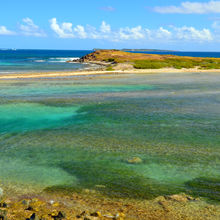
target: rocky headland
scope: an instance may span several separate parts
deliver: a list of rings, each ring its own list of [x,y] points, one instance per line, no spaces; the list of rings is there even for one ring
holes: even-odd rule
[[[117,50],[98,50],[91,53],[76,60],[71,60],[67,62],[75,62],[95,64],[100,65],[107,68],[105,69],[111,71],[116,70],[120,70],[143,69],[162,69],[166,68],[179,69],[192,69],[209,70],[220,69],[220,58],[210,58],[190,57],[186,57],[171,55],[150,54],[140,53],[134,53]]]

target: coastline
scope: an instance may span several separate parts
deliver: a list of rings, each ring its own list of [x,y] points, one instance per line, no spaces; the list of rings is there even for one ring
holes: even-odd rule
[[[220,73],[220,69],[218,69],[202,70],[197,68],[189,69],[183,69],[167,68],[163,68],[161,69],[140,69],[116,70],[112,71],[102,70],[82,70],[71,72],[48,72],[30,73],[10,74],[8,74],[0,75],[0,80],[11,79],[17,79],[36,78],[44,78],[65,77],[79,76],[104,75],[125,74],[147,74],[168,73]]]
[[[207,203],[198,198],[194,198],[185,194],[172,195],[168,196],[160,196],[152,200],[130,200],[107,198],[95,195],[89,192],[82,194],[73,193],[72,195],[58,194],[31,194],[33,195],[28,194],[17,197],[11,197],[9,198],[5,197],[0,204],[5,207],[0,209],[0,214],[5,217],[7,216],[10,220],[25,219],[43,219],[47,220],[60,219],[75,220],[73,219],[90,220],[135,220],[133,219],[142,220],[146,219],[151,220],[169,220],[167,219],[177,220],[181,219],[186,220],[190,219],[197,220],[204,219],[214,220],[220,217],[219,206]]]

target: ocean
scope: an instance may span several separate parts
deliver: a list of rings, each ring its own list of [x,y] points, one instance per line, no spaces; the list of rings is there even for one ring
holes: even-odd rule
[[[82,69],[86,69],[91,68],[91,65],[86,64],[72,63],[67,63],[66,61],[75,59],[83,56],[87,54],[92,52],[92,50],[20,50],[5,50],[1,49],[0,52],[0,74],[22,73],[29,72],[29,73],[34,72],[60,72],[65,71],[65,72]],[[171,54],[181,56],[206,57],[220,57],[220,52],[148,52],[147,53],[160,54]],[[143,53],[147,52],[142,52]]]
[[[129,51],[127,52],[138,53],[142,53],[159,54],[164,55],[168,54],[180,56],[184,56],[199,57],[203,57],[216,58],[220,58],[220,52],[193,52],[187,51],[189,52],[185,51],[186,52],[180,51],[168,51],[158,52],[160,51],[156,52],[152,51],[153,52],[143,52],[145,51],[139,52]]]
[[[43,193],[64,191],[70,193],[91,190],[107,197],[133,199],[151,199],[163,195],[170,195],[184,192],[184,193],[213,202],[220,202],[220,113],[220,76],[215,73],[198,73],[176,74],[161,73],[159,74],[134,74],[97,76],[89,77],[85,76],[60,79],[42,80],[37,79],[11,80],[0,80],[0,188],[7,194]],[[5,71],[47,71],[53,68],[57,71],[76,69],[78,64],[70,64],[63,62],[67,59],[83,56],[90,51],[41,51],[19,50],[17,51],[1,51],[1,62],[4,62]]]
[[[133,75],[84,77],[77,77],[69,79],[35,80],[31,79],[19,80],[0,80],[0,186],[6,193],[53,192],[66,191],[70,193],[82,191],[86,189],[94,190],[104,196],[122,198],[151,199],[161,195],[169,195],[183,192],[193,196],[200,196],[211,201],[219,201],[220,197],[219,185],[220,181],[220,144],[220,117],[219,113],[220,105],[220,77],[213,73],[162,74]],[[133,163],[134,158],[139,158],[137,163]]]
[[[29,72],[47,72],[54,71],[52,72],[65,71],[69,71],[81,69],[86,69],[90,66],[86,64],[72,63],[68,63],[65,61],[76,59],[85,55],[92,52],[87,50],[0,50],[0,74],[20,73]]]

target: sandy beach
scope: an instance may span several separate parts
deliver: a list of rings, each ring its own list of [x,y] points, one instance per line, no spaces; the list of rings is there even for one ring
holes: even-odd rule
[[[220,73],[220,69],[202,70],[197,68],[189,69],[180,69],[168,68],[164,68],[162,69],[146,69],[140,70],[136,69],[120,70],[111,71],[99,70],[83,71],[85,70],[80,71],[68,72],[62,72],[32,73],[26,73],[12,74],[8,74],[0,75],[0,80],[9,79],[17,79],[36,78],[45,78],[64,77],[81,76],[98,75],[102,75],[123,74],[147,74],[168,73],[211,73],[209,72],[216,73]]]

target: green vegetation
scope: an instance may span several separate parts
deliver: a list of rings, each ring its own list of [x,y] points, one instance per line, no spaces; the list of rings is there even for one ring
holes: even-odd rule
[[[208,59],[206,58],[202,59],[176,58],[166,58],[168,59],[159,60],[155,60],[151,59],[147,60],[138,60],[134,61],[134,68],[139,69],[153,69],[168,68],[172,68],[172,67],[177,69],[188,68],[186,69],[198,67],[201,69],[220,69],[220,60],[216,59]]]
[[[202,178],[197,178],[188,182],[185,184],[188,189],[193,196],[199,196],[206,197],[212,200],[219,201],[220,201],[220,179],[210,178],[204,178],[200,177]]]
[[[115,59],[113,58],[107,58],[109,59],[104,59],[104,61],[109,62],[115,62]]]
[[[100,161],[74,161],[60,164],[61,169],[67,172],[69,175],[76,176],[79,182],[75,185],[57,185],[45,188],[44,190],[51,193],[56,192],[64,193],[75,192],[79,192],[84,189],[95,190],[100,193],[109,197],[122,198],[152,199],[160,195],[171,193],[171,194],[180,193],[180,191],[173,188],[171,192],[169,186],[160,183],[156,181],[146,177],[137,174],[132,168],[126,167],[121,168],[120,162],[114,162],[110,163],[103,160]],[[105,187],[95,187],[100,185]]]
[[[158,69],[166,67],[168,67],[167,64],[161,61],[155,60],[138,60],[134,62],[134,68],[139,69]]]
[[[106,68],[106,71],[114,71],[113,67],[110,65]]]

